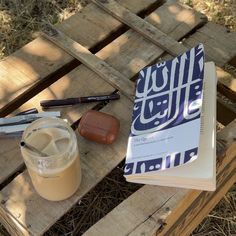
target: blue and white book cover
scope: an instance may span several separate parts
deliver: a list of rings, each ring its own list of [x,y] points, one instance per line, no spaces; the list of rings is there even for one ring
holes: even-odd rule
[[[129,136],[124,173],[125,176],[138,174],[149,173],[179,166],[196,160],[198,153],[201,120],[200,119],[203,97],[204,54],[204,49],[202,43],[183,54],[171,60],[147,67],[140,71],[137,82],[135,100],[134,104],[130,136]]]

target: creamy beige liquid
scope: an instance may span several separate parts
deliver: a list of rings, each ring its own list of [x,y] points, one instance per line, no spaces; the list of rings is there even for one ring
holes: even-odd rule
[[[27,165],[28,170],[33,184],[36,190],[43,198],[54,201],[57,201],[65,199],[71,196],[78,188],[80,184],[81,180],[81,176],[80,159],[77,150],[70,159],[70,160],[62,163],[62,165],[57,168],[52,169],[42,168],[38,168],[32,165]],[[61,130],[56,128],[48,128],[48,129],[36,132],[30,136],[27,140],[27,142],[41,151],[54,158],[57,158],[57,155],[65,154],[64,158],[68,157],[64,150],[66,150],[70,141],[69,137],[69,133],[65,130]],[[42,156],[43,165],[46,163]],[[24,150],[22,150],[22,154],[24,155]]]

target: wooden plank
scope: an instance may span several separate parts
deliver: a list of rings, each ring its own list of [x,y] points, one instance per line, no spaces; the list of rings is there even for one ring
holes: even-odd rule
[[[1,102],[8,103],[12,98],[12,94],[17,93],[22,93],[24,89],[20,86],[23,86],[24,88],[28,88],[33,85],[31,81],[27,79],[26,81],[25,76],[25,75],[17,70],[11,65],[6,61],[2,61],[0,64],[0,84],[1,82],[0,91],[0,97]]]
[[[209,22],[209,24],[205,24],[207,25],[198,32],[200,32],[204,35],[208,35],[210,32],[210,36],[213,40],[214,39],[225,47],[225,51],[227,52],[231,52],[232,54],[230,55],[235,55],[236,51],[235,45],[236,43],[236,32],[231,32],[224,26],[218,24],[212,23],[214,22]]]
[[[193,220],[188,222],[188,223],[184,229],[184,230],[181,231],[181,235],[190,235],[190,234],[202,221],[218,203],[225,195],[229,190],[235,182],[236,176],[235,171],[233,171],[231,175],[226,177],[225,179],[226,179],[218,188],[216,193],[206,197],[205,201],[205,205],[203,206],[198,214],[196,214]],[[236,168],[235,164],[234,167],[235,168]]]
[[[227,192],[233,184],[235,180],[235,173],[232,169],[236,167],[235,162],[231,168],[231,174],[227,175],[228,170],[224,169],[224,181],[221,181],[221,184],[217,186],[217,189],[215,193],[209,192],[204,192],[200,197],[192,199],[192,196],[190,192],[183,197],[178,199],[178,203],[176,200],[176,205],[169,205],[169,202],[166,204],[170,211],[171,215],[175,215],[174,221],[168,221],[168,215],[162,213],[156,212],[147,220],[143,223],[131,233],[128,235],[165,235],[167,236],[171,234],[176,235],[190,235],[191,233],[198,225],[207,215]],[[177,205],[183,202],[187,203],[193,201],[191,202],[195,204],[189,205],[187,209],[193,209],[193,208],[198,210],[198,212],[192,212],[187,215],[183,216],[178,216],[181,218],[177,218],[175,214]],[[176,230],[170,227],[174,224],[177,225],[180,225],[184,224],[186,227],[182,230]],[[183,212],[184,208],[179,207],[177,211]],[[170,229],[169,231],[165,231],[166,227]],[[192,214],[194,215],[193,219],[192,219]]]
[[[159,212],[164,211],[163,215],[169,213],[169,208],[167,211],[166,207],[170,208],[168,204],[169,201],[175,206],[180,198],[185,195],[187,191],[180,192],[178,188],[163,187],[146,185],[137,191],[115,208],[97,223],[94,225],[87,231],[82,235],[86,236],[90,236],[101,235],[105,236],[132,235],[143,235],[141,234],[136,234],[132,231],[138,228],[141,222],[149,216],[155,212]],[[150,224],[154,223],[161,226],[161,222],[156,222],[153,218]],[[157,208],[153,209],[152,205],[155,205]],[[153,204],[146,204],[150,202]]]
[[[189,224],[193,219],[196,215],[200,214],[201,218],[203,219],[205,215],[201,214],[202,207],[206,205],[210,197],[214,197],[218,195],[218,193],[225,184],[225,182],[230,181],[232,182],[232,176],[235,172],[235,147],[236,143],[235,143],[234,139],[236,132],[236,123],[234,120],[229,126],[225,127],[222,131],[217,134],[217,189],[215,192],[199,191],[190,191],[182,200],[165,222],[166,225],[160,235],[169,235],[170,232],[174,234],[175,232],[179,235],[183,235],[178,230],[174,231],[179,228],[183,228]],[[226,187],[229,189],[231,185]],[[195,228],[197,225],[195,223]]]
[[[169,216],[168,215],[172,214],[172,211],[183,197],[187,195],[188,191],[183,189],[180,192],[178,188],[178,192],[170,198],[166,199],[165,203],[158,209],[152,214],[150,214],[148,219],[144,222],[143,223],[138,225],[129,235],[131,236],[142,235],[156,235],[156,229],[158,228],[162,228],[164,224],[165,219]]]
[[[40,101],[44,100],[57,99],[61,99],[71,97],[76,97],[81,96],[109,94],[114,92],[114,88],[103,80],[94,72],[89,69],[85,65],[80,65],[72,71],[50,86],[46,89],[41,92],[24,104],[17,110],[14,112],[16,113],[20,111],[26,110],[33,107],[37,107],[37,109],[41,110],[40,105]],[[73,106],[64,107],[51,109],[49,110],[58,110],[61,112],[61,116],[69,121],[71,124],[79,119],[84,112],[92,108],[98,104],[96,103],[87,103],[83,104],[80,104]]]
[[[218,91],[219,91],[227,97],[235,102],[236,102],[236,78],[234,77],[229,73],[218,67],[217,66],[217,70],[218,86]]]
[[[50,25],[47,25],[47,28],[45,32],[45,36],[50,40],[76,58],[93,71],[97,73],[100,77],[110,84],[115,88],[125,95],[132,101],[134,96],[134,90],[135,88],[133,83],[126,78],[123,74],[116,70],[107,63],[92,53],[87,49],[80,44],[71,39],[66,35],[61,32]]]
[[[210,210],[220,199],[233,183],[233,176],[235,176],[236,162],[235,155],[236,157],[236,144],[235,140],[236,134],[236,119],[235,121],[218,133],[217,140],[217,156],[218,160],[217,169],[217,190],[214,192],[178,189],[175,195],[171,195],[169,199],[168,196],[164,205],[160,208],[159,206],[160,202],[151,201],[139,196],[148,195],[146,190],[147,186],[144,186],[124,201],[88,230],[84,235],[88,236],[97,235],[119,235],[188,235],[200,221],[195,221],[195,217],[202,220],[206,214],[198,214],[204,209]],[[125,220],[129,212],[135,212],[136,219],[135,224],[133,222],[122,224]],[[162,187],[153,186],[149,186],[151,194],[158,197]],[[140,204],[148,207],[149,213],[145,215],[141,214],[138,209]],[[119,219],[123,219],[125,219],[120,223]],[[116,230],[115,231],[111,230],[111,227]],[[189,228],[189,224],[191,224],[190,231]],[[126,209],[122,211],[118,209]],[[122,232],[118,230],[122,228]],[[229,183],[229,185],[224,184]]]
[[[193,9],[185,5],[179,4],[181,3],[176,3],[173,1],[167,1],[167,3],[159,8],[159,11],[151,15],[153,16],[147,21],[157,27],[158,29],[167,34],[178,41],[183,38],[186,34],[190,34],[185,32],[191,32],[191,29],[193,29],[193,24],[197,25],[197,27],[199,27],[203,25],[207,22],[207,19],[205,15],[199,12],[195,12],[193,15]],[[175,25],[176,20],[179,23],[176,27]],[[200,22],[198,21],[201,20]]]
[[[186,200],[182,202],[182,206],[185,205],[187,209],[178,207],[173,213],[166,221],[166,226],[160,234],[161,235],[169,235],[171,231],[175,235],[181,235],[188,227],[188,225],[191,225],[191,231],[200,223],[199,218],[203,220],[205,215],[201,213],[205,209],[209,210],[213,208],[229,189],[233,184],[235,180],[234,176],[235,176],[236,163],[235,154],[236,147],[235,142],[227,151],[225,158],[230,161],[226,162],[224,159],[223,162],[219,167],[217,177],[217,187],[216,191],[212,192],[205,192],[207,191],[201,192],[192,192],[188,199],[192,199],[191,202]],[[175,213],[181,212],[179,217],[177,219]],[[196,222],[195,219],[199,219]]]
[[[134,30],[130,30],[115,40],[110,44],[103,48],[103,51],[105,51],[110,55],[104,59],[108,63],[114,68],[119,71],[120,71],[129,78],[134,76],[139,71],[144,67],[150,64],[155,62],[164,52],[164,50],[158,47],[143,37],[139,33],[132,31]],[[202,18],[202,14],[199,13],[176,3],[171,3],[167,2],[151,14],[145,20],[153,25],[162,31],[166,34],[170,35],[177,41],[181,38],[187,34],[192,30],[205,22]],[[170,9],[176,12],[177,18],[176,20],[173,20],[173,15],[170,14]],[[133,43],[128,44],[129,41]],[[168,22],[171,22],[171,26]],[[124,60],[123,58],[127,58]]]
[[[58,78],[57,71],[61,77],[67,73],[78,64],[73,57],[63,50],[44,38],[39,37],[11,55],[4,60],[10,67],[6,67],[6,71],[11,71],[13,66],[17,72],[14,77],[9,74],[1,74],[0,87],[0,116],[5,116],[29,99],[28,93],[32,97],[35,92],[35,87],[41,88],[42,83],[46,81],[49,85],[49,81],[53,82]],[[104,41],[106,41],[111,35],[120,30],[122,24],[111,16],[99,8],[94,4],[89,4],[79,12],[57,26],[59,30],[60,30],[69,36],[74,40],[89,49],[96,47]],[[156,0],[149,0],[151,1],[140,0],[132,1],[122,0],[117,1],[122,5],[130,9],[134,13],[138,13],[157,5],[162,1]],[[17,81],[17,77],[21,77],[21,83],[9,83],[6,81]],[[5,97],[10,99],[1,99]]]
[[[23,166],[23,160],[22,160],[20,151],[19,146],[20,141],[19,138],[1,138],[0,141],[0,147],[1,145],[0,154],[1,158],[0,159],[0,164],[1,162],[0,169],[0,184],[1,184],[10,176],[18,170]]]
[[[93,0],[93,2],[99,6],[104,10],[134,30],[138,32],[143,36],[173,56],[177,56],[187,51],[187,48],[160,30],[141,18],[134,14],[130,11],[124,7],[123,7],[114,0]]]
[[[22,229],[16,226],[13,221],[17,221],[25,230],[30,219],[30,230],[35,232],[34,227],[37,232],[43,232],[59,218],[68,209],[101,179],[115,166],[123,159],[126,151],[126,145],[127,137],[130,126],[130,119],[132,108],[129,101],[122,97],[122,101],[116,101],[109,104],[103,111],[114,115],[120,118],[122,130],[124,129],[125,135],[122,131],[119,141],[112,146],[97,145],[79,138],[79,143],[80,151],[84,163],[83,166],[88,177],[85,181],[83,190],[77,192],[74,198],[57,207],[56,203],[52,205],[45,203],[45,211],[50,212],[46,218],[39,214],[36,207],[37,203],[43,200],[35,193],[30,184],[26,183],[27,193],[22,192],[19,198],[13,195],[19,190],[14,190],[15,188],[20,189],[22,181],[27,180],[28,176],[27,171],[15,178],[3,191],[6,200],[11,194],[11,199],[3,204],[1,209],[2,213],[6,219],[3,223],[11,227],[11,232],[22,232]],[[116,69],[123,72],[127,75],[127,79],[132,77],[144,66],[150,63],[163,53],[161,49],[151,43],[132,30],[130,30],[115,40],[96,54],[100,58],[106,61]],[[62,98],[71,94],[84,95],[88,92],[90,93],[93,89],[92,83],[96,84],[95,88],[100,87],[102,93],[103,84],[106,84],[101,78],[81,64],[78,68],[64,77],[63,82],[60,80],[42,92],[20,108],[21,110],[27,107],[37,106],[39,100],[54,98]],[[157,19],[156,23],[159,27],[164,29],[172,34],[177,33],[177,37],[187,34],[190,30],[202,22],[198,14],[191,10],[180,7],[176,4],[167,4],[153,12],[147,19],[155,22],[154,18],[160,11],[168,13],[170,6],[176,6],[180,14],[183,9],[183,16],[180,21],[175,21],[175,26],[166,28],[166,24],[162,20],[162,25]],[[70,119],[74,120],[80,116],[84,109],[82,106],[75,109],[69,108],[66,112]],[[20,206],[16,209],[13,205],[13,203]],[[107,93],[111,86],[107,85]],[[34,206],[31,205],[31,199],[33,199]],[[91,84],[85,84],[91,80]],[[163,14],[163,19],[167,19]],[[18,217],[21,213],[23,217]],[[191,21],[194,17],[195,21]],[[173,28],[177,28],[176,32]],[[97,168],[94,173],[95,166]],[[26,217],[27,222],[24,221]]]
[[[232,32],[230,33],[226,31],[226,28],[211,22],[209,22],[199,29],[193,34],[183,41],[183,44],[188,47],[192,47],[201,42],[202,43],[204,44],[205,49],[207,56],[207,60],[209,60],[214,61],[217,65],[221,67],[233,58],[236,54],[236,33]]]
[[[86,47],[88,49],[92,49],[99,46],[98,43],[105,41],[112,35],[112,39],[116,34],[116,30],[119,33],[120,28],[124,25],[118,21],[113,17],[103,11],[94,4],[90,2],[87,6],[80,11],[58,25],[56,25],[57,29],[70,36],[70,38]],[[121,5],[127,8],[135,14],[145,13],[147,11],[155,9],[163,3],[163,0],[151,0],[147,2],[146,0],[117,0]]]

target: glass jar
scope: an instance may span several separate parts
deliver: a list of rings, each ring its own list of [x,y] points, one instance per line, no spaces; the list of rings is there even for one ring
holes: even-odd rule
[[[80,185],[81,179],[81,168],[76,136],[72,129],[64,120],[57,118],[41,118],[31,123],[26,129],[23,134],[22,139],[26,144],[26,146],[21,147],[21,152],[26,165],[34,187],[38,194],[47,200],[56,201],[63,200],[73,195]],[[28,148],[27,144],[41,152],[42,156],[34,150]]]

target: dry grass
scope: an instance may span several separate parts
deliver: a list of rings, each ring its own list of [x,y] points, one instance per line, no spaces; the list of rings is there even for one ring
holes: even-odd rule
[[[207,15],[209,20],[225,26],[230,30],[232,31],[236,31],[236,1],[234,0],[179,0],[182,2],[192,7],[198,11],[200,11],[206,15]]]
[[[86,4],[87,0],[43,0],[39,1],[35,0],[0,0],[0,59],[10,54],[37,36],[37,32],[41,29],[44,20],[52,23],[56,23],[63,20],[80,9]],[[98,220],[141,186],[127,183],[122,176],[121,166],[114,170],[92,191],[85,196],[78,204],[73,207],[69,213],[63,216],[45,235],[73,235],[73,232],[77,232],[76,236],[81,234]],[[234,186],[193,233],[194,236],[211,235],[232,235],[236,234],[236,186]],[[209,19],[226,26],[231,30],[236,31],[236,0],[180,0],[207,15]],[[0,235],[8,235],[4,228],[0,227]]]
[[[63,20],[67,18],[72,14],[81,9],[87,2],[86,0],[39,0],[0,0],[0,59],[10,54],[24,45],[31,40],[37,36],[37,33],[41,28],[43,21],[48,21],[54,24]]]

